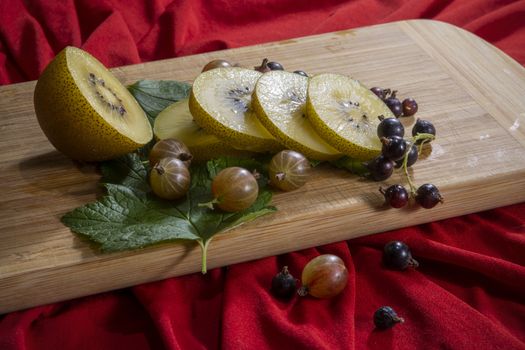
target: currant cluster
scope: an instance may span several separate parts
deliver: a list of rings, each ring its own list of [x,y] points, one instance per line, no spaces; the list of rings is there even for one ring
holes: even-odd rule
[[[430,209],[438,203],[444,201],[437,187],[431,184],[425,184],[417,188],[413,185],[408,172],[408,168],[415,164],[418,158],[421,147],[426,143],[430,143],[434,138],[436,134],[436,130],[432,123],[418,118],[411,131],[412,139],[408,140],[404,138],[405,132],[404,127],[398,118],[387,118],[380,121],[377,130],[377,134],[381,141],[382,145],[381,155],[364,164],[369,172],[369,177],[376,181],[383,181],[389,178],[393,173],[395,168],[403,168],[409,184],[411,193],[415,198],[416,202],[424,208]],[[410,197],[409,193],[405,187],[398,184],[389,186],[387,189],[379,188],[380,192],[384,195],[386,203],[394,208],[400,208],[405,206],[408,202]]]
[[[418,105],[414,98],[406,98],[401,102],[397,97],[397,90],[385,89],[378,87],[374,87],[370,89],[376,96],[382,99],[392,112],[396,118],[401,117],[407,117],[412,116],[416,114],[418,110]]]

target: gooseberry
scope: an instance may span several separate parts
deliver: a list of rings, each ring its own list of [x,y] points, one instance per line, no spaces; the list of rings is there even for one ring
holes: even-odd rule
[[[236,212],[244,210],[250,207],[255,201],[258,195],[258,187],[257,180],[251,172],[241,167],[230,167],[222,170],[216,175],[212,182],[212,191],[214,198],[214,203],[221,209],[228,212]]]
[[[184,143],[178,140],[174,139],[165,139],[157,142],[152,148],[149,154],[149,164],[153,167],[163,158],[176,158],[180,160],[188,167],[191,163],[193,157],[190,151]]]
[[[161,198],[171,200],[177,199],[183,197],[188,191],[190,184],[190,173],[186,165],[180,160],[176,158],[163,158],[151,169],[149,180],[151,188],[156,195]]]
[[[302,285],[298,291],[298,294],[302,296],[309,294],[317,298],[330,298],[340,294],[347,284],[348,280],[348,272],[342,259],[335,255],[329,254],[324,254],[313,259],[307,263],[303,270],[301,278]]]
[[[285,191],[290,191],[302,187],[306,182],[310,174],[311,166],[308,160],[301,153],[291,150],[283,150],[275,155],[270,162],[268,171],[269,171],[270,184],[279,189]]]

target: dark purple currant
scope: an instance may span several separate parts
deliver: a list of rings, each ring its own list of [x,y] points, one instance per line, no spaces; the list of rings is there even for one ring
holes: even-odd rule
[[[436,130],[434,126],[431,122],[424,120],[418,118],[415,124],[412,129],[412,136],[417,136],[415,135],[425,133],[427,134],[436,135]],[[423,140],[419,140],[415,142],[417,143],[415,144],[419,144],[424,141]],[[425,142],[429,142],[432,140],[429,140]]]
[[[397,136],[392,136],[385,138],[386,137],[381,138],[382,146],[382,154],[387,158],[393,161],[396,161],[403,158],[405,154],[407,146],[407,142],[401,137]]]
[[[273,62],[268,62],[267,65],[270,70],[284,70],[284,68],[280,63],[272,61]]]
[[[414,98],[407,98],[403,100],[402,105],[402,110],[403,116],[407,117],[412,116],[418,111],[418,105]]]
[[[407,158],[408,157],[406,166],[409,167],[416,163],[417,159],[418,159],[419,151],[416,145],[414,144],[413,143],[408,152]],[[394,162],[396,163],[395,168],[399,168],[403,167],[404,157]]]
[[[443,203],[443,198],[440,193],[438,188],[432,184],[425,184],[420,186],[417,190],[415,199],[417,203],[426,209],[430,209],[434,207],[439,203]]]
[[[364,164],[367,169],[368,169],[369,173],[369,177],[376,181],[382,181],[388,179],[392,175],[394,168],[394,162],[381,154],[377,157],[370,161]]]
[[[380,187],[379,191],[384,195],[385,199],[385,203],[394,208],[399,208],[403,207],[408,203],[409,195],[406,189],[402,186],[398,184],[394,184],[396,185],[392,185],[385,190]]]
[[[274,296],[285,299],[291,298],[295,294],[296,290],[296,280],[289,272],[287,266],[284,266],[281,272],[277,273],[272,280],[271,290]]]
[[[400,241],[391,241],[384,246],[383,255],[383,261],[386,266],[392,268],[399,270],[404,270],[409,267],[418,267],[419,263],[412,257],[411,252],[408,246],[404,243]]]
[[[400,101],[396,97],[392,97],[396,94],[392,94],[392,96],[385,99],[385,103],[389,108],[396,118],[400,117],[403,113],[402,109],[402,105]]]
[[[390,328],[394,326],[395,324],[404,322],[404,319],[398,316],[396,312],[389,306],[381,306],[374,314],[374,323],[377,329],[385,330]]]
[[[293,72],[293,73],[304,76],[304,77],[308,77],[308,74],[305,72],[301,70],[297,70]]]
[[[377,96],[381,99],[384,100],[386,97],[386,90],[379,87],[372,87],[370,90]]]
[[[378,126],[377,131],[378,138],[394,136],[404,137],[404,127],[398,119],[394,118],[386,118],[381,121]]]

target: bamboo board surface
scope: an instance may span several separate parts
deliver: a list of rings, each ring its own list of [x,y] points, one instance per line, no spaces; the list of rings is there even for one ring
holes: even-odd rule
[[[525,201],[525,69],[499,50],[475,36],[453,26],[435,21],[415,20],[380,25],[260,45],[141,64],[113,69],[114,73],[126,84],[142,79],[167,79],[191,81],[208,61],[215,58],[226,58],[248,67],[256,66],[264,56],[279,61],[289,70],[302,69],[311,74],[326,72],[347,74],[370,86],[394,87],[403,96],[415,97],[420,107],[417,116],[432,121],[438,130],[438,139],[433,143],[432,152],[414,166],[415,183],[432,182],[440,188],[447,202],[431,210],[418,209],[382,210],[383,197],[378,191],[379,183],[364,181],[346,172],[323,166],[315,170],[314,178],[303,188],[295,192],[275,194],[273,204],[280,210],[276,213],[216,237],[208,250],[208,267],[212,268],[389,230]],[[99,177],[92,165],[78,166],[54,149],[41,131],[35,118],[32,100],[35,81],[0,87],[0,182],[3,188],[0,204],[0,313],[134,285],[200,270],[200,251],[197,245],[166,244],[131,252],[103,254],[60,223],[63,214],[96,198],[101,193],[97,185]],[[400,171],[385,183],[405,183]],[[409,133],[414,118],[407,118],[404,122]]]

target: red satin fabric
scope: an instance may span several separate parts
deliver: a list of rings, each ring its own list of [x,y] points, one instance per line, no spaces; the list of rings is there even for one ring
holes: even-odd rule
[[[12,313],[0,316],[0,349],[371,349],[525,349],[525,203],[512,206],[375,235],[213,270],[206,275],[195,274]],[[105,0],[50,1],[42,0],[0,0],[0,85],[36,79],[49,61],[66,45],[79,46],[92,53],[108,66],[117,66],[333,31],[411,18],[430,18],[449,22],[473,32],[497,46],[519,62],[525,65],[525,1],[474,0],[470,1],[416,0],[372,1],[228,0],[159,0],[127,1]],[[277,300],[268,293],[271,277],[285,264],[297,278],[308,260],[322,253],[336,254],[343,258],[350,272],[349,284],[341,295],[328,301],[294,297],[289,303]],[[418,269],[401,272],[384,269],[381,264],[382,246],[390,240],[404,240],[421,264]],[[372,320],[373,312],[381,305],[391,305],[407,321],[387,331],[375,331]]]

